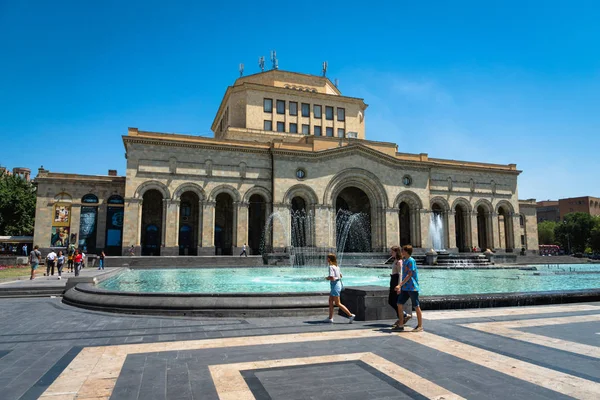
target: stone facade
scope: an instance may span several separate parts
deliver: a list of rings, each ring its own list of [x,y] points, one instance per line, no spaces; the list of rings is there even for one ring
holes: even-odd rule
[[[370,231],[369,250],[384,251],[393,245],[411,243],[415,248],[427,249],[432,247],[429,229],[432,215],[438,215],[442,225],[442,247],[451,251],[471,251],[473,247],[503,252],[521,249],[523,239],[528,251],[537,251],[537,227],[535,223],[535,202],[519,202],[517,187],[518,171],[515,164],[502,165],[428,158],[427,154],[399,154],[396,144],[365,140],[364,114],[367,107],[363,100],[344,96],[328,79],[280,71],[271,71],[238,79],[226,92],[212,127],[216,138],[147,132],[132,127],[123,138],[127,160],[126,177],[81,177],[43,172],[38,175],[38,222],[35,240],[45,246],[58,193],[67,192],[72,197],[74,208],[79,197],[95,191],[101,200],[114,191],[124,197],[123,254],[133,245],[137,254],[152,255],[236,254],[246,243],[251,253],[262,251],[285,251],[296,244],[292,220],[299,210],[309,223],[301,232],[303,246],[324,249],[336,249],[336,216],[340,210],[365,213]],[[284,132],[264,131],[264,120],[284,123]],[[309,117],[302,117],[302,104],[310,104]],[[315,118],[315,105],[322,105],[321,118]],[[302,124],[310,126],[310,134],[301,134]],[[321,137],[314,134],[317,124],[323,128]],[[334,128],[333,136],[326,136],[325,127]],[[330,107],[332,119],[327,119],[325,107]],[[296,122],[299,134],[289,127]],[[270,109],[264,99],[272,99]],[[102,244],[99,232],[97,243]],[[77,217],[73,211],[73,225]]]

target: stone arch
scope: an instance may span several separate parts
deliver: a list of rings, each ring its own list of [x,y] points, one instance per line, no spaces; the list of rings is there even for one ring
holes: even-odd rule
[[[199,197],[200,201],[204,200],[206,196],[203,188],[196,183],[188,182],[189,183],[184,183],[179,186],[173,193],[172,200],[180,200],[183,193],[188,192],[193,192]]]
[[[298,184],[289,188],[285,194],[283,199],[285,204],[291,205],[293,197],[300,197],[304,199],[308,206],[318,204],[318,197],[312,188],[304,184]]]
[[[71,195],[65,192],[61,192],[54,196],[54,202],[57,203],[70,203],[73,201]]]
[[[467,199],[463,198],[456,198],[452,204],[451,209],[452,210],[456,210],[456,207],[460,205],[460,206],[464,207],[466,212],[471,213],[473,209],[471,204]]]
[[[226,184],[224,184],[214,188],[211,192],[209,196],[209,200],[213,202],[216,201],[216,197],[221,193],[228,193],[232,198],[234,202],[239,202],[241,199],[241,197],[238,190],[231,186]]]
[[[243,197],[243,201],[244,203],[248,203],[251,196],[255,194],[259,194],[260,195],[264,198],[265,202],[270,203],[272,202],[271,194],[269,190],[261,186],[255,186],[246,191]]]
[[[137,199],[142,198],[145,192],[152,189],[158,190],[162,195],[164,199],[170,199],[170,192],[167,186],[162,183],[158,181],[152,180],[154,181],[148,181],[144,182],[138,186],[135,192],[133,197]]]
[[[477,209],[481,206],[485,208],[486,210],[486,212],[491,213],[493,212],[494,208],[492,204],[489,200],[485,199],[479,199],[475,204],[473,207],[474,212],[477,212]]]
[[[366,170],[358,168],[350,168],[337,173],[329,182],[324,192],[323,205],[333,206],[336,197],[345,188],[354,186],[364,191],[371,199],[373,206],[388,208],[388,197],[385,189],[376,175]]]
[[[421,198],[415,193],[409,190],[405,190],[400,193],[396,198],[393,204],[393,208],[399,208],[399,205],[403,202],[407,203],[413,209],[423,209],[423,204]]]
[[[430,209],[433,209],[433,206],[437,204],[438,205],[439,205],[443,212],[444,211],[448,211],[450,210],[450,206],[448,202],[445,198],[438,196],[437,196],[430,199]]]
[[[505,207],[507,210],[509,214],[514,214],[514,208],[511,203],[505,200],[502,200],[498,202],[495,208],[495,212],[498,213],[499,213],[501,207]]]

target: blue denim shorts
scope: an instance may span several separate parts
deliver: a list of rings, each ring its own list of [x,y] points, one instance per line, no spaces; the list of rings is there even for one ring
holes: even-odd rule
[[[339,297],[342,290],[342,285],[340,281],[338,280],[336,281],[330,281],[330,296]]]
[[[410,297],[412,304],[412,308],[420,306],[419,305],[419,292],[417,291],[401,291],[399,296],[398,297],[397,304],[402,304],[403,306]]]

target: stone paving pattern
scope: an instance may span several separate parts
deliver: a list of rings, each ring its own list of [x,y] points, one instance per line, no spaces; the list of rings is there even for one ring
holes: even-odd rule
[[[367,354],[405,369],[446,390],[458,398],[600,398],[600,369],[598,365],[600,342],[600,303],[556,306],[425,313],[425,333],[396,333],[389,330],[390,321],[347,324],[345,318],[338,317],[334,325],[319,323],[317,318],[210,319],[202,318],[127,316],[81,310],[61,304],[59,299],[0,299],[0,393],[3,400],[39,398],[51,387],[65,379],[61,375],[86,349],[95,348],[105,352],[117,352],[142,343],[141,353],[127,353],[113,385],[103,391],[88,387],[86,398],[138,399],[199,399],[236,398],[217,391],[217,377],[210,369],[240,363],[255,363],[257,368],[239,371],[253,397],[259,399],[378,399],[422,398],[421,389],[376,365],[352,358],[355,353]],[[547,325],[512,329],[518,333],[512,338],[469,328],[468,324],[535,320],[546,321]],[[556,339],[578,343],[588,353],[584,354],[553,348],[552,341]],[[548,344],[542,345],[520,340],[519,332],[534,333],[548,338]],[[78,395],[44,395],[42,399],[83,398],[83,388]],[[346,354],[351,356],[347,361],[326,362]],[[216,347],[197,348],[199,343],[213,343]],[[226,380],[220,385],[235,394],[236,387],[228,388]],[[577,323],[560,323],[578,315]],[[288,361],[307,364],[277,366]],[[309,356],[323,360],[311,364]],[[263,368],[267,360],[276,360],[267,368]],[[174,351],[163,351],[165,342]],[[248,337],[240,342],[235,337]]]

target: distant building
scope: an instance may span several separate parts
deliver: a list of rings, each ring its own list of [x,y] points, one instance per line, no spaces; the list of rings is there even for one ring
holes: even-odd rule
[[[587,196],[582,197],[577,197],[573,198],[559,199],[560,218],[563,219],[565,215],[570,213],[577,212],[583,212],[591,215],[596,216],[600,215],[600,198]]]
[[[559,201],[554,201],[549,200],[537,202],[537,222],[539,223],[545,221],[556,221],[554,222],[560,221]]]
[[[13,168],[12,172],[5,167],[1,166],[0,167],[0,175],[6,174],[10,176],[19,176],[29,182],[31,173],[30,169],[26,168],[18,167]]]
[[[537,219],[538,223],[545,221],[559,221],[563,219],[566,214],[577,212],[581,212],[596,216],[600,215],[600,198],[587,196],[582,197],[566,198],[555,201],[551,200],[537,202]]]

